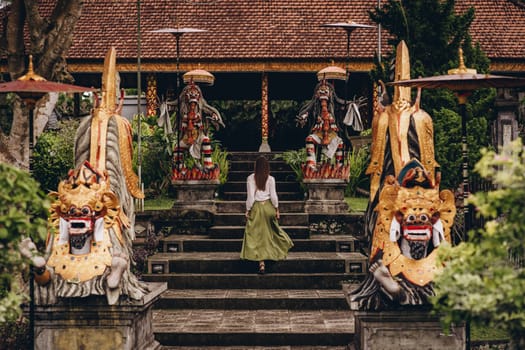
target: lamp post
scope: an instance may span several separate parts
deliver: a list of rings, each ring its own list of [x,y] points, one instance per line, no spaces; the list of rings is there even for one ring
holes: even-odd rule
[[[180,40],[183,34],[191,33],[206,32],[206,30],[193,28],[164,28],[152,31],[152,32],[157,33],[169,33],[176,37],[176,85],[177,107],[177,152],[180,152],[181,121],[180,110],[180,103],[181,103],[179,95],[180,93],[180,71],[179,67],[180,61]],[[179,154],[177,154],[177,168],[181,167]]]

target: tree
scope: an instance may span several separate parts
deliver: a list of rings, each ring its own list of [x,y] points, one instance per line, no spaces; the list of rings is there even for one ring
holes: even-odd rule
[[[402,0],[389,0],[380,8],[376,8],[370,12],[371,19],[391,34],[387,42],[394,48],[403,39],[406,43],[410,51],[411,77],[426,77],[441,74],[446,74],[448,69],[458,67],[458,48],[463,47],[466,65],[481,72],[488,72],[489,61],[478,45],[473,45],[468,31],[476,13],[472,7],[463,14],[456,14],[454,8],[455,0],[422,0],[418,1]],[[456,97],[450,90],[423,90],[422,95],[422,107],[433,117],[435,136],[435,151],[437,160],[441,167],[442,177],[442,187],[456,189],[461,180],[461,121]],[[496,93],[489,89],[484,91],[477,91],[470,97],[467,105],[469,138],[469,157],[472,167],[479,158],[479,148],[489,143],[488,123],[491,113],[490,107]],[[390,68],[395,57],[395,51],[380,62],[377,58],[375,67],[371,74],[373,80],[393,81],[393,72]]]
[[[27,65],[27,55],[32,53],[35,72],[48,80],[72,83],[73,78],[67,69],[66,60],[67,53],[72,43],[74,28],[81,14],[82,0],[58,0],[49,15],[45,18],[40,14],[39,1],[33,0],[13,0],[4,9],[3,26],[0,38],[0,52],[7,57],[7,67],[11,79],[15,79],[25,73]],[[0,161],[27,167],[27,157],[21,144],[26,144],[29,136],[27,117],[21,114],[19,102],[15,102],[14,115],[10,120],[9,127],[0,129]],[[29,42],[26,48],[24,39],[24,30],[25,26],[29,35]],[[23,112],[27,115],[27,111]]]
[[[523,293],[525,286],[525,248],[523,244],[525,240],[525,217],[522,212],[525,202],[525,151],[520,138],[505,147],[499,154],[493,151],[484,150],[481,160],[477,164],[475,170],[483,177],[493,182],[498,188],[487,193],[479,192],[469,200],[476,206],[478,213],[487,220],[483,229],[471,232],[468,242],[463,242],[456,246],[440,250],[440,258],[446,267],[436,278],[435,289],[436,295],[432,300],[435,310],[445,315],[444,322],[448,325],[454,322],[470,321],[479,325],[486,325],[506,331],[511,335],[511,349],[525,349],[525,297]]]

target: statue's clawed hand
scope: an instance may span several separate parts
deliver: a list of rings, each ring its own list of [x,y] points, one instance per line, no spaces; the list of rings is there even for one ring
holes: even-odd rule
[[[307,121],[307,117],[308,115],[309,114],[305,113],[304,114],[296,116],[295,121],[296,119],[296,125],[302,127],[300,128],[304,127]]]

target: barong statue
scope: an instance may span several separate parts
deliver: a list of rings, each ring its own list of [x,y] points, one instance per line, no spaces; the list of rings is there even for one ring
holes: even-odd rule
[[[146,285],[139,281],[131,271],[132,241],[135,237],[134,226],[134,207],[133,198],[144,198],[138,186],[138,179],[132,168],[132,151],[131,128],[127,119],[117,114],[116,95],[116,51],[111,47],[105,59],[102,86],[102,97],[99,105],[95,107],[90,118],[83,120],[77,132],[75,147],[75,169],[70,171],[67,179],[59,183],[58,191],[50,194],[52,201],[48,235],[44,260],[35,254],[33,242],[26,240],[21,244],[21,251],[27,257],[31,258],[36,270],[35,280],[39,286],[36,290],[36,303],[43,305],[55,304],[58,298],[75,297],[86,297],[92,295],[106,295],[109,304],[115,304],[121,296],[139,301],[148,291]]]
[[[304,178],[337,178],[348,179],[349,171],[344,165],[344,142],[342,136],[345,135],[346,127],[350,127],[356,131],[361,131],[363,127],[359,109],[366,104],[364,98],[348,101],[340,98],[336,95],[334,87],[327,79],[346,79],[346,70],[331,65],[317,73],[320,82],[316,85],[312,99],[301,108],[296,118],[297,124],[303,128],[310,120],[310,133],[306,138],[306,148],[307,160],[303,172]],[[317,164],[322,157],[321,164]]]
[[[225,126],[218,110],[207,103],[197,82],[213,83],[215,77],[206,71],[199,69],[185,73],[183,78],[187,84],[179,95],[180,109],[177,108],[177,101],[167,101],[161,108],[158,125],[165,128],[167,133],[172,133],[175,128],[177,138],[174,151],[174,167],[172,180],[180,180],[217,179],[219,174],[218,166],[212,162],[212,149],[210,137],[210,124],[216,130]],[[175,127],[170,124],[169,109],[175,109],[182,117],[180,121],[175,120]],[[193,163],[189,168],[184,160],[187,155],[191,156]]]
[[[415,104],[411,103],[410,88],[396,86],[392,105],[379,107],[374,116],[372,126],[373,137],[370,164],[366,172],[371,176],[370,200],[365,217],[365,228],[371,239],[369,275],[363,283],[348,296],[352,309],[367,310],[379,310],[393,308],[403,305],[421,305],[429,303],[428,298],[434,294],[432,283],[437,268],[436,261],[437,250],[445,241],[451,243],[450,231],[456,212],[454,194],[448,190],[440,191],[438,165],[434,157],[433,130],[432,119],[426,112],[419,108],[419,91]],[[410,79],[410,72],[408,50],[405,43],[401,42],[397,49],[395,79]]]

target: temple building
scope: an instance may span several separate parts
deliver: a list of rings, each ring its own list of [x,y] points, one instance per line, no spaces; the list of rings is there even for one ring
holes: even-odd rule
[[[91,0],[83,2],[82,14],[76,26],[73,42],[67,60],[69,69],[80,86],[99,86],[105,52],[114,45],[118,54],[117,63],[121,78],[121,88],[135,88],[140,78],[142,91],[146,89],[148,79],[154,79],[160,96],[176,89],[177,70],[181,74],[199,68],[213,73],[216,77],[214,87],[205,87],[203,91],[208,100],[264,100],[287,100],[303,101],[311,98],[313,89],[317,81],[316,72],[331,64],[348,69],[350,76],[345,93],[347,97],[360,96],[372,97],[372,84],[368,73],[372,67],[374,54],[380,50],[385,55],[391,48],[387,43],[388,34],[378,29],[369,17],[369,12],[386,1],[354,0],[350,1],[334,0],[180,0],[174,1],[160,0],[122,0],[118,1]],[[521,0],[457,0],[455,5],[458,13],[463,13],[470,7],[475,7],[475,18],[470,29],[473,42],[478,42],[491,61],[491,74],[519,74],[525,72],[525,3]],[[346,30],[321,25],[350,21],[375,27],[357,28],[348,36]],[[192,28],[204,31],[181,34],[177,40],[175,35],[156,31],[167,28]]]

